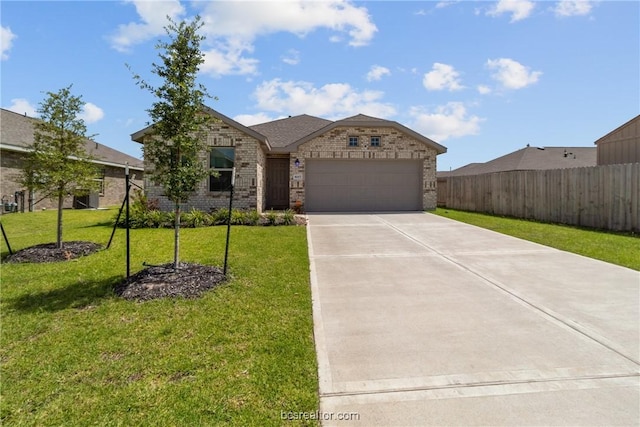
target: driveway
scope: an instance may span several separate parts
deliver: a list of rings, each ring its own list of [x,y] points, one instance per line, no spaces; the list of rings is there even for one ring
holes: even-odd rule
[[[321,415],[326,426],[425,425],[640,425],[640,273],[632,270],[539,245],[433,215],[421,213],[392,214],[309,214],[308,231],[316,347],[319,365]]]

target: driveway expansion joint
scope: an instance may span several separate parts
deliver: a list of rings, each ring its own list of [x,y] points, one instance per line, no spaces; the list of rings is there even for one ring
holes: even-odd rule
[[[367,215],[311,215],[307,230],[315,339],[318,364],[320,412],[324,414],[358,414],[349,421],[323,420],[322,426],[403,425],[636,425],[640,417],[640,367],[638,351],[638,273],[615,266],[425,213],[375,214]]]
[[[640,373],[620,373],[622,374],[599,375],[594,375],[578,377],[566,377],[535,379],[494,381],[477,382],[462,384],[463,383],[454,384],[431,386],[401,387],[383,389],[339,392],[327,392],[318,394],[321,397],[330,397],[357,396],[375,395],[397,393],[403,393],[421,391],[431,391],[474,388],[491,387],[530,384],[544,384],[553,385],[554,383],[579,382],[589,382],[590,385],[594,381],[605,380],[628,379],[626,380],[640,379]]]
[[[640,360],[628,355],[614,343],[592,331],[586,330],[578,324],[570,319],[564,317],[550,309],[533,303],[501,283],[488,277],[456,260],[452,255],[448,255],[437,249],[419,240],[414,238],[397,227],[384,219],[379,217],[378,219],[406,238],[432,251],[446,260],[481,279],[485,283],[508,295],[521,304],[530,308],[553,321],[558,322],[573,331],[584,336],[633,363],[640,366]]]

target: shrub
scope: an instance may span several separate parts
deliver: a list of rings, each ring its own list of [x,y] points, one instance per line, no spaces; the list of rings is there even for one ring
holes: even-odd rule
[[[157,200],[149,201],[141,191],[137,191],[133,194],[130,209],[130,228],[172,228],[174,225],[175,213],[157,210]],[[256,209],[247,210],[233,209],[231,213],[231,225],[247,225],[251,226],[260,225],[274,226],[279,225],[290,225],[295,224],[295,211],[291,208],[281,213],[271,210],[261,215]],[[181,214],[181,227],[192,228],[215,225],[226,225],[229,217],[229,210],[225,208],[219,208],[214,210],[209,214],[195,208]],[[117,224],[120,228],[126,226],[125,216],[123,212]]]
[[[294,223],[295,221],[295,213],[292,209],[289,209],[285,210],[282,216],[282,223],[285,225],[290,225]]]
[[[212,220],[213,225],[221,225],[226,224],[228,219],[229,211],[227,208],[219,208],[212,212],[211,216],[213,221]]]
[[[210,225],[211,221],[210,217],[204,212],[193,207],[191,210],[185,213],[181,217],[181,222],[183,226],[191,228],[195,228]]]
[[[272,210],[271,210],[265,214],[266,221],[267,221],[266,225],[277,225],[278,219],[278,214]]]
[[[136,189],[130,195],[129,224],[130,228],[163,227],[165,221],[164,214],[158,210],[158,199],[148,199],[142,190]],[[124,210],[123,210],[117,223],[117,227],[126,227],[126,215]],[[117,215],[114,219],[114,223],[117,219]]]
[[[143,227],[152,228],[161,228],[171,226],[172,222],[168,221],[168,217],[167,213],[157,210],[153,210],[146,212],[143,218]]]
[[[244,211],[237,209],[233,209],[231,213],[231,224],[236,225],[244,225],[246,220],[246,215]]]
[[[256,209],[254,209],[247,212],[246,211],[245,220],[245,225],[254,226],[259,224],[261,217],[261,216]]]

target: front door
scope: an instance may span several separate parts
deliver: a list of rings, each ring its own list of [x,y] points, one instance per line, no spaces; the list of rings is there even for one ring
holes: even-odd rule
[[[266,185],[267,189],[266,193],[266,205],[267,209],[285,209],[289,208],[289,158],[269,158],[267,161]]]

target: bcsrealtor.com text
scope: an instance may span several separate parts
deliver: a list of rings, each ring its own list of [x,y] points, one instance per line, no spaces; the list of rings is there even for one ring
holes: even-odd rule
[[[332,412],[310,411],[281,411],[280,418],[283,420],[293,421],[300,420],[312,420],[331,421],[335,420],[340,421],[356,421],[360,420],[360,415],[356,412]]]

